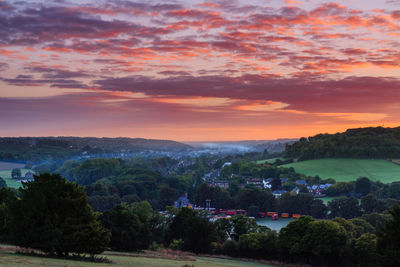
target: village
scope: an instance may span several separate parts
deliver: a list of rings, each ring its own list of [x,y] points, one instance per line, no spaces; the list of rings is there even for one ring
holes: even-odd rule
[[[281,197],[281,195],[287,192],[295,192],[296,194],[300,193],[301,189],[306,190],[306,192],[311,193],[315,198],[322,197],[326,196],[325,192],[332,184],[328,183],[324,184],[320,184],[310,185],[304,180],[296,180],[294,188],[290,190],[281,189],[289,183],[289,178],[272,177],[264,178],[245,176],[238,174],[232,174],[231,178],[235,176],[240,178],[245,182],[240,185],[241,188],[248,187],[254,187],[267,190],[271,190],[273,195],[277,198]],[[228,179],[223,179],[221,176],[221,171],[224,167],[229,166],[233,163],[230,162],[225,162],[220,169],[214,170],[204,175],[203,179],[209,186],[214,187],[219,187],[226,190],[230,188],[230,183]],[[274,186],[274,181],[280,181],[280,184]]]

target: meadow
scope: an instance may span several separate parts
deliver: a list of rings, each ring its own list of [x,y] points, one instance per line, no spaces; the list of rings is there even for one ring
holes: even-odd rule
[[[4,162],[0,162],[0,177],[4,179],[6,182],[8,187],[14,188],[18,189],[21,185],[21,183],[11,178],[11,173],[13,168],[20,168],[22,176],[24,177],[27,172],[32,171],[32,170],[23,168],[25,165],[24,164],[14,163]]]
[[[107,252],[103,255],[111,262],[109,263],[89,262],[85,261],[73,260],[50,258],[35,256],[15,254],[12,246],[2,246],[0,249],[0,266],[3,267],[84,267],[125,267],[129,266],[142,267],[193,267],[234,267],[238,266],[249,267],[273,267],[271,265],[255,262],[248,262],[237,260],[205,257],[189,256],[182,259],[172,259],[160,257],[150,257],[148,254]]]
[[[388,183],[398,181],[400,181],[400,165],[387,160],[359,159],[335,158],[330,158],[328,159],[320,159],[303,161],[282,165],[287,168],[293,167],[296,172],[311,176],[318,176],[324,179],[328,178],[332,178],[339,182],[344,182],[353,181],[360,177],[367,177],[374,181],[380,181],[384,183]]]

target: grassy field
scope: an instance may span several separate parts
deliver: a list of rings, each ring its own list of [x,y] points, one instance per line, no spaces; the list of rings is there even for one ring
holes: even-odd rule
[[[269,265],[260,263],[246,262],[237,260],[223,259],[204,257],[194,257],[190,260],[175,260],[169,259],[144,257],[137,254],[127,254],[121,255],[109,253],[105,255],[112,263],[97,263],[82,261],[47,258],[43,257],[19,255],[9,250],[5,246],[0,252],[0,266],[3,267],[84,267],[125,267],[129,266],[140,267],[180,267],[184,266],[205,267],[234,267],[238,266],[249,267],[272,267]]]
[[[397,181],[400,181],[400,165],[394,163],[386,160],[355,159],[318,159],[316,160],[310,160],[297,162],[283,165],[285,167],[294,167],[296,172],[311,176],[319,175],[322,179],[332,178],[339,182],[342,181],[350,181],[355,180],[360,177],[367,177],[374,181],[380,180],[381,182],[386,183]]]
[[[21,183],[13,179],[11,179],[11,169],[7,170],[1,170],[0,173],[0,177],[3,178],[6,182],[8,187],[15,188],[19,188],[21,185]],[[28,171],[32,171],[33,170],[25,169],[21,169],[21,173],[23,177]]]
[[[322,200],[325,205],[327,205],[329,201],[333,200],[334,199],[346,197],[347,196],[337,196],[333,197],[327,197],[315,198],[318,199]],[[357,199],[360,204],[361,199]]]

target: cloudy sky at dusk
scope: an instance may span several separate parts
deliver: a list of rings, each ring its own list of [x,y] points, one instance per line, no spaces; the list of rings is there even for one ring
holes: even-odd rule
[[[336,132],[355,126],[400,126],[400,0],[347,0],[325,1],[321,0],[171,1],[34,1],[0,1],[0,136],[121,136],[179,140],[183,141],[204,140],[229,140],[291,138],[311,135],[321,132]]]

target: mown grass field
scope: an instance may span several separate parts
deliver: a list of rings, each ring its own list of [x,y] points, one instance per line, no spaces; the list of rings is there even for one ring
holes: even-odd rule
[[[397,181],[400,181],[400,165],[394,163],[387,160],[357,159],[319,159],[315,160],[310,160],[297,162],[283,165],[283,167],[293,167],[296,171],[296,172],[311,176],[315,176],[317,175],[324,179],[329,178],[334,178],[337,182],[346,181],[353,181],[360,177],[367,177],[374,181],[379,181],[386,183]]]
[[[98,263],[74,260],[57,259],[33,256],[19,255],[7,250],[6,251],[2,250],[0,253],[0,266],[3,267],[126,267],[130,266],[137,267],[180,267],[184,266],[205,267],[235,267],[239,266],[248,267],[272,267],[269,265],[260,263],[246,262],[237,260],[223,259],[204,257],[193,257],[193,260],[175,260],[169,259],[144,257],[137,254],[115,255],[108,253],[105,255],[112,263]]]
[[[19,188],[21,185],[21,183],[13,179],[11,179],[11,173],[12,169],[8,169],[10,170],[0,170],[0,177],[4,179],[6,182],[8,187],[15,188]],[[32,171],[33,170],[25,169],[21,169],[21,173],[23,177],[28,171]]]

